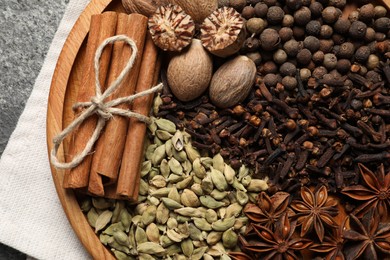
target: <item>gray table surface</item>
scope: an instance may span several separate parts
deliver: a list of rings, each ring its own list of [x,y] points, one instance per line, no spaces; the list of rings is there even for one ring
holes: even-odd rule
[[[19,117],[32,90],[36,78],[40,70],[52,40],[69,0],[0,0],[0,70],[1,74],[0,81],[0,157],[3,152],[10,136],[14,129]],[[24,254],[4,245],[0,244],[0,260],[4,260],[27,259]],[[7,223],[0,223],[3,225]]]

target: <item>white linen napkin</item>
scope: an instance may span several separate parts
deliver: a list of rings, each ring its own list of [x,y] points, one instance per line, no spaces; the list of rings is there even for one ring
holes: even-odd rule
[[[59,54],[67,37],[75,22],[87,4],[89,0],[70,0],[66,11],[54,38],[40,73],[37,78],[31,95],[3,154],[0,161],[0,242],[38,259],[70,259],[74,260],[91,258],[77,238],[68,221],[56,193],[49,166],[46,142],[46,116],[48,96],[52,77]]]

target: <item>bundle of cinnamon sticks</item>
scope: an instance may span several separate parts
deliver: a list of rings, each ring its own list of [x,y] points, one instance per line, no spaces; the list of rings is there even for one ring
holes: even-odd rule
[[[138,197],[141,158],[143,158],[143,147],[146,130],[146,124],[135,118],[130,119],[114,115],[107,123],[95,146],[94,152],[88,155],[78,166],[66,171],[63,186],[67,188],[86,190],[93,195],[114,198],[119,198],[136,201]],[[149,89],[157,83],[160,67],[160,62],[158,58],[158,51],[147,31],[147,17],[137,14],[127,14],[112,12],[104,12],[104,13],[92,16],[86,49],[85,61],[83,67],[82,75],[83,83],[78,87],[77,102],[88,102],[95,94],[95,82],[94,59],[95,53],[99,45],[106,39],[115,35],[126,35],[134,41],[138,50],[135,63],[117,90],[106,101],[131,95]],[[131,47],[123,42],[115,42],[114,44],[105,48],[101,56],[99,75],[100,84],[106,88],[116,79],[128,61],[132,53]],[[91,117],[84,121],[72,135],[66,160],[71,160],[74,155],[80,153],[93,133],[97,123],[97,115]],[[148,116],[154,95],[149,95],[137,99],[131,104],[122,104],[117,108],[129,109],[140,114]]]

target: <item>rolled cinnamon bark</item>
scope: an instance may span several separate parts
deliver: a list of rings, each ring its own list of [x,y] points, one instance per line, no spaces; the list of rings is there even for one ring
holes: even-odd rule
[[[95,195],[104,196],[104,185],[112,184],[117,181],[118,174],[123,152],[129,120],[128,118],[117,116],[113,116],[107,123],[104,131],[99,138],[96,145],[96,150],[93,157],[88,188],[89,192]],[[106,101],[107,101],[134,94],[137,82],[144,50],[144,46],[147,29],[147,18],[139,14],[118,14],[118,18],[116,30],[116,35],[125,35],[134,40],[138,50],[135,62],[133,66],[119,87]],[[117,78],[129,60],[132,53],[131,47],[123,42],[115,42],[113,47],[111,63],[106,87],[110,86]],[[127,104],[123,104],[116,107],[123,109],[130,109],[131,105]]]

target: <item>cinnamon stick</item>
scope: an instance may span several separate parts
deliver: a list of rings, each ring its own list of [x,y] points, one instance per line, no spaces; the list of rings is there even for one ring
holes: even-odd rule
[[[146,130],[146,124],[134,118],[130,118],[130,126],[127,132],[127,136],[117,185],[117,195],[123,198],[136,201],[138,197],[139,182],[140,174],[140,166],[143,155],[143,149]],[[156,84],[157,78],[156,71],[159,71],[158,51],[152,40],[150,35],[148,33],[147,37],[139,76],[136,89],[136,93],[149,89]],[[149,115],[149,113],[153,99],[153,95],[149,95],[135,100],[132,111],[145,115]]]
[[[95,83],[94,58],[97,47],[107,38],[113,36],[115,32],[117,20],[117,13],[113,12],[105,12],[101,14],[92,16],[86,50],[86,56],[83,68],[83,77],[85,80],[78,91],[77,102],[84,102],[89,101],[95,94]],[[82,151],[90,138],[96,126],[97,120],[97,116],[92,116],[83,122],[75,132],[71,138],[68,158],[71,158]],[[90,166],[92,158],[90,154],[76,167],[65,172],[63,187],[67,188],[82,188],[88,186]],[[104,86],[111,56],[111,47],[107,46],[102,54],[100,62],[100,81]]]
[[[111,184],[116,182],[122,157],[125,142],[129,119],[121,116],[115,116],[108,121],[104,131],[99,138],[96,145],[96,150],[93,156],[88,191],[94,195],[103,196],[104,192],[103,185]],[[119,13],[116,29],[116,35],[126,35],[130,38],[135,41],[138,50],[135,62],[132,68],[115,93],[110,96],[107,101],[134,94],[141,64],[143,54],[145,39],[147,28],[147,18],[139,14],[128,14]],[[117,78],[127,63],[132,53],[131,47],[123,42],[116,42],[113,47],[111,63],[106,88],[113,83]],[[128,109],[132,107],[127,104],[123,104],[116,108]]]

